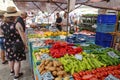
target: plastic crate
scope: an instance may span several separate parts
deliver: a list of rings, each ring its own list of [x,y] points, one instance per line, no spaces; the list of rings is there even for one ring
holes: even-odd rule
[[[34,69],[41,63],[40,60],[37,60],[34,54],[35,53],[32,53],[33,59],[33,67]]]
[[[113,37],[111,34],[106,33],[96,32],[95,41],[112,41]]]
[[[37,68],[36,70],[36,75],[38,76],[38,80],[42,80],[41,74],[39,72]],[[70,80],[74,80],[74,79],[71,75],[69,79]],[[63,78],[62,80],[64,80]]]
[[[105,15],[101,14],[103,15],[99,15],[98,14],[97,23],[104,24],[116,24],[116,19],[117,19],[116,15]]]
[[[85,38],[86,40],[87,36],[88,35],[80,34],[74,34],[72,35],[78,38]]]
[[[102,33],[100,32],[96,32],[95,40],[98,41],[100,41],[102,36]]]
[[[115,29],[115,25],[105,24],[104,24],[100,27],[102,27],[101,32],[105,32],[105,33],[109,32],[113,32]]]
[[[115,25],[109,24],[97,24],[96,32],[101,32],[105,33],[112,32],[115,30]]]
[[[97,24],[96,32],[103,32],[104,33],[109,32],[113,32],[115,27],[115,25],[105,24]]]
[[[95,41],[95,36],[88,36],[88,41]]]
[[[103,34],[102,40],[105,41],[112,41],[113,40],[113,36],[110,34],[104,33],[106,34]]]
[[[35,76],[35,80],[39,80],[38,76],[36,74]]]
[[[101,24],[97,24],[96,32],[101,32],[102,31]]]
[[[29,60],[30,68],[33,69],[32,62],[33,64],[32,53],[32,44],[33,43],[29,42],[28,43],[29,49],[28,47],[29,51],[28,54],[29,52]]]
[[[38,80],[42,80],[41,76],[37,68],[36,70],[36,75],[38,76]]]
[[[101,41],[101,46],[106,47],[111,47],[112,41],[103,41],[102,43]]]
[[[103,47],[111,47],[112,41],[95,41],[95,44]]]
[[[101,41],[97,41],[96,39],[95,44],[101,46]]]

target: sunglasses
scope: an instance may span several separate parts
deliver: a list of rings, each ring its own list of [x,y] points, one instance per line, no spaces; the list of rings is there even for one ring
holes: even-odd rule
[[[12,16],[8,16],[10,17],[6,17],[9,18],[15,18]]]

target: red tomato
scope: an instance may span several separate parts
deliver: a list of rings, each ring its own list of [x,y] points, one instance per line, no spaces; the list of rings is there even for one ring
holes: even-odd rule
[[[83,80],[79,77],[75,77],[77,78],[73,78],[76,80]]]
[[[79,74],[78,73],[74,73],[73,76],[74,77],[79,77]]]
[[[89,75],[85,75],[81,78],[84,80],[88,80],[94,77],[92,76],[94,75],[91,75],[87,74]]]
[[[97,72],[101,72],[101,69],[97,68],[96,70]]]
[[[86,76],[87,74],[91,74],[91,71],[85,71]]]
[[[100,73],[96,73],[97,78],[100,78],[101,77]]]
[[[82,76],[83,76],[83,73],[85,72],[79,72],[79,75]]]
[[[98,80],[98,78],[90,78],[92,79],[88,79],[91,80]]]
[[[114,69],[117,70],[118,68],[119,67],[115,66]]]
[[[105,71],[103,76],[105,76],[105,77],[109,74],[106,72]]]
[[[112,71],[107,71],[109,75],[110,73],[111,75]]]
[[[95,74],[97,71],[96,70],[92,70],[92,74]]]
[[[105,80],[105,77],[101,77],[101,79],[99,80]]]

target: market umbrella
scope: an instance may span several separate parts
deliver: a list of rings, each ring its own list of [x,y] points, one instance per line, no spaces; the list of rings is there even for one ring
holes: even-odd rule
[[[49,2],[45,0],[14,0],[14,2],[19,9],[21,10],[25,10],[29,11],[32,10],[39,10],[45,12],[53,13],[54,11],[58,11],[65,10],[67,6],[67,5],[62,3],[50,2],[52,1]]]
[[[13,0],[14,2],[20,10],[31,10],[35,9],[33,10],[40,9],[42,11],[47,11],[51,13],[55,11],[59,11],[64,10],[68,8],[68,4],[66,3],[71,2],[74,0],[69,1],[71,0]],[[76,4],[79,4],[88,2],[88,0],[76,0]],[[92,1],[90,0],[90,2],[94,2]],[[78,5],[77,7],[79,7]]]
[[[89,2],[83,3],[83,4],[94,7],[99,8],[107,9],[120,10],[120,0],[110,0],[106,1],[93,2],[87,1]]]

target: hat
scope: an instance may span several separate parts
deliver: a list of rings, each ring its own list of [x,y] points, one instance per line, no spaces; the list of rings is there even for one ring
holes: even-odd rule
[[[0,16],[3,16],[5,12],[6,11],[0,10]]]
[[[6,8],[8,9],[7,10],[5,14],[4,15],[5,17],[16,16],[20,16],[20,14],[16,9],[14,6],[10,6]]]

